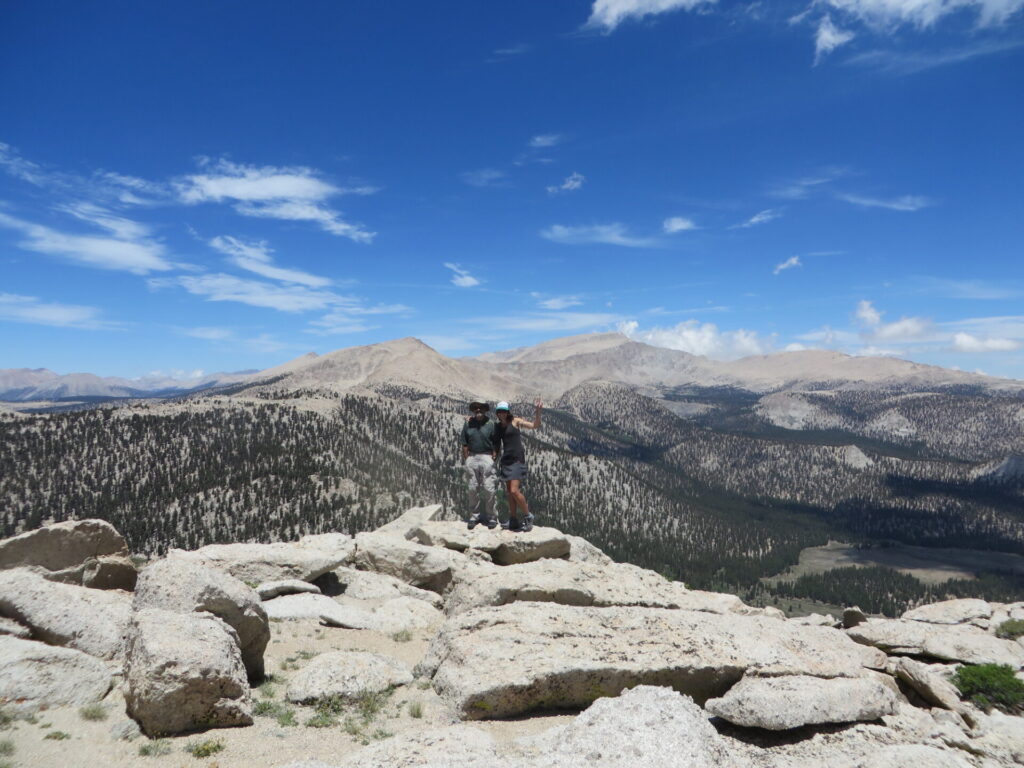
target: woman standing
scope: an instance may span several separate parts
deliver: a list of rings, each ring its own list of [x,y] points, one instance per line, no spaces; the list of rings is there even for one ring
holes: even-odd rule
[[[527,532],[532,530],[534,517],[529,512],[527,502],[521,488],[521,482],[527,477],[527,467],[525,459],[525,451],[520,430],[525,429],[535,430],[541,426],[542,401],[538,399],[535,403],[535,414],[532,422],[522,418],[512,416],[508,402],[499,402],[494,411],[498,421],[494,436],[501,448],[498,469],[498,478],[505,483],[509,509],[508,530]]]

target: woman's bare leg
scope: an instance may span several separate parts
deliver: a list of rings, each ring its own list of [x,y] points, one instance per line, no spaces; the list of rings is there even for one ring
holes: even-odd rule
[[[517,501],[512,491],[512,483],[515,482],[518,486],[518,481],[507,481],[506,484],[506,493],[509,509],[509,518],[510,520],[516,517]]]
[[[510,505],[512,510],[513,504],[523,511],[523,520],[529,514],[527,502],[525,497],[520,488],[520,480],[510,480],[507,486],[507,493]]]

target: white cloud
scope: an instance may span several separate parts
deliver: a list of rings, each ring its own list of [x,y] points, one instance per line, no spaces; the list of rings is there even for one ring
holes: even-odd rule
[[[123,239],[98,236],[67,234],[48,227],[30,223],[0,212],[0,225],[22,232],[27,238],[17,244],[23,249],[64,258],[96,268],[129,272],[141,275],[156,271],[168,271],[174,266],[164,258],[165,252],[161,244],[140,236],[135,239]],[[104,226],[109,229],[120,227],[126,232],[131,228],[127,220],[116,219],[123,224],[116,224],[111,218]],[[140,228],[135,231],[136,236],[145,231]]]
[[[618,330],[633,339],[655,346],[678,350],[715,359],[729,360],[751,355],[768,354],[774,347],[774,337],[762,337],[755,331],[741,329],[730,331],[722,331],[714,323],[703,323],[692,319],[680,323],[673,327],[641,329],[636,321],[620,323]]]
[[[230,257],[229,260],[238,267],[271,279],[300,284],[316,288],[325,287],[331,284],[331,280],[304,272],[275,266],[271,257],[272,250],[264,241],[246,242],[230,236],[218,236],[209,241],[209,245]]]
[[[851,171],[846,168],[834,166],[823,168],[815,173],[779,184],[770,190],[770,194],[779,198],[796,200],[807,198],[814,189],[828,184],[839,178],[849,175]]]
[[[963,332],[953,334],[953,348],[957,351],[971,353],[1014,351],[1022,348],[1022,343],[1013,339],[1001,338],[982,338]]]
[[[552,195],[562,192],[579,190],[582,187],[585,180],[584,175],[574,172],[559,185],[549,186],[546,188],[548,193]]]
[[[883,313],[876,309],[870,300],[861,300],[858,303],[855,313],[856,318],[863,324],[869,327],[874,327],[880,325]]]
[[[773,274],[777,275],[784,271],[795,267],[802,266],[799,256],[793,256],[788,259],[776,265],[776,266],[773,270]]]
[[[918,340],[928,335],[933,329],[933,323],[925,318],[915,317],[904,317],[899,320],[886,324],[876,325],[870,337],[877,340],[894,341],[898,340],[907,341]]]
[[[868,345],[853,350],[849,353],[858,356],[881,357],[900,357],[905,356],[906,352],[899,350],[872,345]]]
[[[529,147],[534,148],[549,148],[561,143],[563,137],[559,134],[540,134],[532,137],[529,142]]]
[[[1015,49],[1024,45],[1024,40],[982,40],[973,42],[966,46],[935,51],[901,51],[877,49],[861,52],[847,59],[846,64],[872,68],[884,73],[903,75],[909,75],[939,67],[971,60],[978,57],[996,54]]]
[[[474,287],[480,284],[481,280],[471,275],[468,271],[461,268],[458,264],[447,262],[442,265],[453,272],[451,283],[457,286],[466,288],[470,287]]]
[[[717,0],[594,0],[590,16],[584,27],[594,29],[601,29],[607,34],[611,32],[621,23],[630,18],[641,19],[647,16],[680,10],[693,10],[701,6],[714,4]]]
[[[301,312],[327,308],[343,299],[334,293],[313,289],[300,285],[278,285],[260,281],[244,279],[221,273],[201,275],[150,279],[149,284],[153,289],[179,285],[192,294],[205,297],[208,301],[233,301],[253,306],[270,308],[286,312]]]
[[[343,221],[337,212],[314,203],[299,201],[283,201],[271,203],[240,203],[234,207],[239,214],[251,217],[298,221],[308,221],[317,223],[326,231],[332,234],[348,238],[356,242],[371,243],[377,233],[365,230],[362,225]]]
[[[465,184],[476,187],[490,187],[503,186],[505,182],[506,172],[492,168],[484,168],[476,170],[462,173],[460,177]]]
[[[559,296],[544,298],[543,294],[533,292],[530,296],[538,301],[538,306],[544,309],[557,311],[566,309],[570,307],[582,305],[583,303],[578,296]]]
[[[920,290],[925,293],[931,293],[951,298],[977,300],[998,300],[1016,298],[1024,295],[1024,285],[1017,281],[993,281],[972,279],[960,280],[927,277],[919,279]]]
[[[506,330],[541,331],[564,332],[590,330],[606,328],[621,321],[620,315],[597,313],[558,312],[556,313],[533,313],[519,317],[489,317],[484,319],[494,327]],[[477,322],[485,318],[474,318],[472,322]]]
[[[944,17],[966,10],[976,11],[978,15],[978,25],[983,27],[1002,24],[1024,7],[1024,0],[818,0],[879,30],[891,30],[904,24],[922,28],[930,27]]]
[[[573,226],[553,225],[540,232],[541,237],[554,242],[576,245],[583,244],[606,244],[630,247],[653,247],[657,245],[657,241],[651,238],[641,238],[628,235],[626,227],[620,223],[610,223],[612,224],[571,227]]]
[[[669,234],[674,234],[680,232],[694,230],[698,228],[691,219],[678,216],[675,216],[664,219],[663,223],[663,231]]]
[[[904,212],[914,212],[932,205],[932,201],[926,197],[918,195],[905,195],[887,200],[852,194],[838,193],[835,197],[846,202],[864,207],[875,207]]]
[[[187,336],[200,339],[213,341],[232,340],[235,336],[234,332],[230,329],[214,327],[196,327],[192,328],[183,329],[182,333]]]
[[[767,223],[781,217],[783,213],[777,209],[766,209],[756,214],[744,222],[743,222],[731,228],[748,228]]]
[[[830,16],[826,14],[820,21],[815,38],[815,64],[819,63],[822,58],[837,48],[852,41],[856,34],[836,27]]]
[[[0,320],[59,327],[86,329],[95,329],[114,328],[114,324],[100,320],[101,311],[96,307],[45,302],[35,297],[4,293],[0,293]]]

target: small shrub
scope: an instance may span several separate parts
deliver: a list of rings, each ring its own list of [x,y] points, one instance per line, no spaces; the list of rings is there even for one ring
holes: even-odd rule
[[[391,637],[393,641],[399,643],[403,643],[411,641],[413,637],[412,633],[408,629],[404,629],[394,633]]]
[[[257,690],[261,696],[268,698],[273,698],[277,692],[276,684],[281,680],[272,674],[268,674],[257,688]]]
[[[953,678],[953,682],[960,692],[962,698],[967,699],[986,712],[994,708],[1009,714],[1024,713],[1024,682],[1016,678],[1012,667],[1006,665],[986,664],[984,665],[969,665],[959,668]]]
[[[49,740],[66,740],[71,738],[71,735],[66,732],[60,731],[51,731],[43,738]]]
[[[422,718],[423,714],[423,708],[421,702],[416,701],[409,704],[408,711],[410,716],[417,719]]]
[[[390,737],[394,735],[393,733],[381,728],[377,728],[371,735],[371,738],[375,740],[382,740]]]
[[[352,736],[360,739],[364,737],[363,730],[363,724],[353,718],[347,718],[344,723],[344,728],[345,732]]]
[[[171,753],[172,749],[168,740],[164,739],[157,739],[141,745],[138,750],[139,756],[150,757],[163,756]]]
[[[108,713],[106,708],[102,705],[97,703],[82,706],[79,710],[79,714],[82,719],[89,721],[102,721],[107,719]]]
[[[998,638],[1009,640],[1014,640],[1024,636],[1024,620],[1018,619],[1011,619],[1001,623],[995,632]]]
[[[357,710],[365,722],[369,723],[377,716],[384,707],[390,695],[390,691],[379,692],[361,691],[354,699]]]
[[[283,727],[291,727],[297,725],[296,715],[294,710],[290,708],[287,708],[277,714],[277,724]]]
[[[185,746],[185,751],[189,753],[194,757],[199,758],[209,757],[225,749],[223,742],[217,739],[208,739],[203,741],[191,743]]]
[[[258,699],[253,704],[253,716],[277,717],[276,716],[281,705],[277,702],[266,699]]]
[[[0,743],[0,756],[10,756],[14,754],[15,748],[14,743],[10,740],[2,740]]]
[[[335,716],[329,712],[323,711],[319,711],[314,715],[305,721],[305,727],[319,728],[332,727],[338,724]]]
[[[313,658],[318,655],[316,652],[305,650],[297,652],[296,657],[303,660],[308,660]]]
[[[11,709],[0,707],[0,730],[7,729],[14,723],[17,718],[16,714]]]

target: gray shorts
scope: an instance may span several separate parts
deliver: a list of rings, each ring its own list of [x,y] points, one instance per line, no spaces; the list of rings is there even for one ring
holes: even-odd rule
[[[499,464],[498,469],[498,480],[505,482],[515,480],[525,480],[527,476],[527,466],[525,462],[518,462],[511,464]]]

